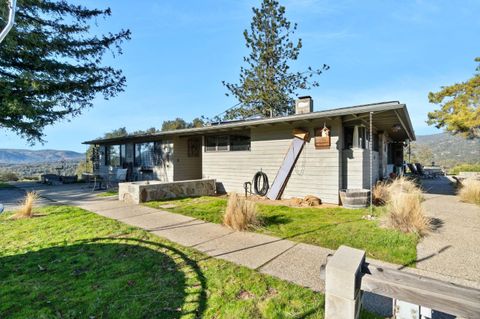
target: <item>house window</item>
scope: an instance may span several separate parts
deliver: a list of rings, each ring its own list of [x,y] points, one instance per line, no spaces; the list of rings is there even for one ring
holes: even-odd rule
[[[379,149],[379,138],[378,134],[373,134],[373,151],[377,151],[378,153]]]
[[[126,146],[127,145],[123,144],[121,145],[120,146],[120,166],[124,166],[125,165],[127,161],[126,160]]]
[[[345,127],[344,130],[344,149],[351,149],[353,146],[353,136],[354,128],[352,127]]]
[[[226,151],[249,151],[251,147],[251,140],[250,135],[247,131],[247,133],[240,133],[228,135],[211,135],[205,137],[205,152]]]
[[[251,143],[250,136],[246,134],[240,134],[236,135],[230,135],[230,151],[249,151],[251,146]]]
[[[201,139],[199,138],[189,138],[187,142],[188,152],[187,152],[188,157],[200,157],[201,149]]]
[[[138,167],[146,167],[150,168],[154,166],[154,144],[153,142],[149,142],[147,143],[135,144],[135,166]]]
[[[110,146],[106,146],[105,149],[105,165],[117,167],[120,166],[120,145],[112,145]]]
[[[160,166],[164,164],[164,162],[166,162],[170,161],[171,151],[169,148],[169,142],[167,141],[166,140],[165,145],[162,141],[158,141],[154,143],[154,152],[153,157],[155,166]]]
[[[217,151],[228,151],[229,149],[229,136],[227,135],[223,135],[221,136],[217,136]]]
[[[206,136],[205,139],[205,151],[207,152],[216,151],[217,141],[217,137],[215,136]]]
[[[361,126],[357,126],[353,127],[345,127],[344,130],[344,149],[357,148],[368,149],[368,139],[369,137],[367,133],[368,133],[366,128]]]
[[[364,127],[358,127],[358,147],[364,149],[368,148],[368,138],[366,132],[366,128]]]

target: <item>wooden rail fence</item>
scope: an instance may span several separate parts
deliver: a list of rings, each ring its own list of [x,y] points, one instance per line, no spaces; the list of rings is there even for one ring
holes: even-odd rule
[[[368,292],[417,305],[463,318],[480,319],[480,290],[464,287],[459,285],[401,271],[373,265],[365,262],[365,251],[352,248],[342,245],[329,260],[326,266],[326,300],[325,319],[354,319],[359,318],[361,304],[362,292]],[[420,311],[409,313],[408,318],[420,318]],[[396,318],[402,318],[398,313]]]

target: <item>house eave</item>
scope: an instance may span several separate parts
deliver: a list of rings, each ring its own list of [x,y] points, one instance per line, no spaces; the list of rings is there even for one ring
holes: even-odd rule
[[[391,111],[397,110],[404,112],[407,124],[405,129],[410,139],[415,139],[415,135],[408,114],[405,104],[401,104],[397,101],[386,102],[345,107],[303,114],[282,117],[239,121],[228,123],[195,128],[184,129],[148,134],[131,135],[122,137],[103,139],[97,139],[83,142],[83,144],[112,144],[127,143],[145,141],[145,142],[158,140],[166,137],[195,135],[213,133],[226,130],[256,127],[266,125],[272,125],[286,123],[293,124],[297,122],[302,123],[309,122],[320,119],[330,119],[350,115],[358,115],[372,112]]]

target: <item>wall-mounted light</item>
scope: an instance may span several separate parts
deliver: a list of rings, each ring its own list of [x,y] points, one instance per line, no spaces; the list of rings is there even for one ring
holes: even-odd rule
[[[399,132],[399,130],[400,132],[402,128],[400,124],[396,124],[392,126],[392,131],[395,133]]]

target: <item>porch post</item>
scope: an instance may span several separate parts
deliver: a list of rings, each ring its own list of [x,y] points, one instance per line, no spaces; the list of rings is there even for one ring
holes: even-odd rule
[[[359,148],[359,129],[358,125],[355,125],[354,128],[353,135],[352,148]]]

